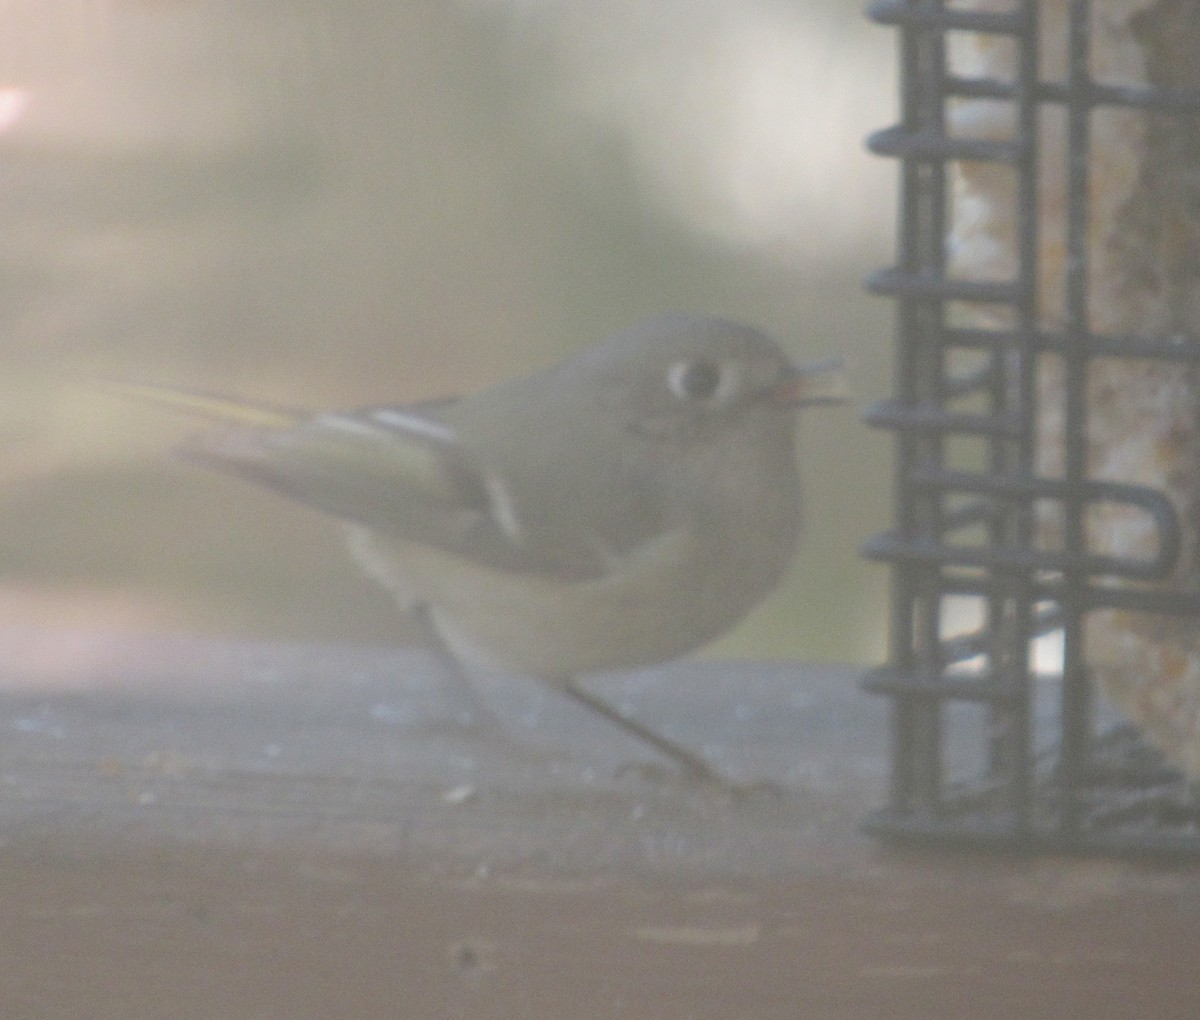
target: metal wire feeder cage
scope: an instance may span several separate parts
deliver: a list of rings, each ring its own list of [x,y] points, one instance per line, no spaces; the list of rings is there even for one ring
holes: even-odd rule
[[[1176,583],[1194,520],[1181,519],[1178,503],[1157,487],[1096,475],[1089,421],[1097,412],[1087,384],[1099,358],[1109,366],[1153,363],[1183,374],[1200,365],[1199,330],[1147,335],[1093,329],[1095,150],[1092,128],[1099,111],[1128,111],[1185,135],[1200,165],[1200,89],[1195,78],[1182,84],[1115,84],[1093,78],[1093,6],[1085,0],[1016,0],[1010,5],[929,0],[878,0],[868,16],[899,31],[901,121],[868,139],[872,152],[900,160],[898,263],[869,277],[868,290],[895,299],[897,312],[894,397],[869,409],[867,421],[896,434],[895,524],[868,543],[866,555],[892,564],[888,662],[864,676],[863,687],[891,701],[891,784],[888,804],[868,819],[867,830],[887,839],[1010,849],[1153,855],[1200,859],[1200,786],[1099,698],[1087,652],[1088,628],[1101,610],[1127,611],[1191,633],[1200,632],[1200,586]],[[1004,177],[1012,196],[1011,276],[974,279],[958,270],[947,241],[956,228],[955,186],[966,164]],[[1150,552],[1098,547],[1089,520],[1113,508],[1146,521],[1155,538]],[[956,35],[1011,53],[1012,75],[963,73],[954,66]],[[974,138],[954,128],[955,105],[980,99],[1004,108],[1010,133]],[[1062,210],[1047,212],[1045,178],[1048,163],[1060,165],[1064,177]],[[1045,234],[1057,216],[1062,232],[1061,274],[1048,273]],[[1051,419],[1061,457],[1051,472],[1038,450]],[[1053,8],[1064,51],[1048,57],[1047,8]],[[1061,388],[1049,390],[1040,374],[1049,358],[1058,365]],[[1059,521],[1055,541],[1045,539],[1046,516]],[[1051,277],[1063,293],[1047,298]]]

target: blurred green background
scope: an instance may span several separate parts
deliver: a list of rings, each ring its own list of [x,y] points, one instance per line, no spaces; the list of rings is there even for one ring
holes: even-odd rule
[[[195,425],[117,400],[79,382],[94,376],[176,384],[303,406],[349,406],[466,391],[533,368],[645,316],[668,310],[707,311],[751,321],[775,334],[797,359],[844,356],[857,394],[852,408],[816,411],[802,422],[801,454],[807,486],[807,534],[789,585],[716,649],[716,653],[866,662],[882,653],[886,572],[860,559],[860,542],[887,524],[890,444],[860,423],[862,405],[888,390],[891,308],[862,292],[862,276],[891,258],[894,168],[864,153],[862,137],[894,117],[893,38],[841,0],[422,0],[346,3],[329,0],[11,0],[0,8],[0,158],[6,227],[0,238],[0,635],[167,630],[295,640],[402,640],[387,598],[354,573],[329,522],[267,493],[172,462],[170,444]]]

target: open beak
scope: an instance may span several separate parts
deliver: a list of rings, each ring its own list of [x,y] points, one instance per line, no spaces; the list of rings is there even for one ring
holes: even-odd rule
[[[769,393],[773,401],[798,408],[843,403],[850,398],[849,382],[842,359],[831,359],[824,361],[796,367],[789,376]]]

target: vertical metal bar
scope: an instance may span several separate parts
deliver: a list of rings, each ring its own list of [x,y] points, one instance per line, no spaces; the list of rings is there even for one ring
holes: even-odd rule
[[[1016,39],[1021,57],[1018,72],[1018,115],[1016,140],[1021,153],[1014,167],[1018,222],[1017,287],[1022,296],[1029,287],[1029,270],[1023,244],[1029,224],[1025,215],[1026,180],[1035,149],[1030,143],[1026,129],[1025,104],[1029,97],[1024,56],[1030,41],[1026,37]],[[1011,655],[1011,595],[1005,584],[997,583],[988,594],[984,626],[987,642],[986,668],[995,681],[1004,682],[1010,678],[1006,664]],[[1014,353],[1012,344],[997,344],[991,353],[990,366],[992,380],[990,389],[991,411],[997,415],[1012,412],[1014,403],[1018,411],[1024,409],[1025,390],[1019,381],[1024,370],[1022,351]],[[994,705],[989,709],[988,758],[988,780],[994,780],[1011,772],[1013,751],[1011,735],[1012,709],[1009,705]],[[988,530],[988,542],[993,549],[1011,546],[1019,542],[1019,528],[1013,525],[1021,503],[998,496]],[[1025,466],[1022,456],[1023,444],[1006,436],[993,436],[989,443],[989,469],[993,476],[1018,476]],[[1023,311],[1027,303],[1022,299],[1015,310],[1014,335],[1018,342],[1024,338],[1026,321]],[[1023,0],[1028,15],[1030,2]]]
[[[1018,265],[1016,318],[1015,383],[1022,425],[1015,452],[1015,470],[1024,477],[1034,475],[1036,450],[1036,405],[1039,325],[1038,318],[1039,130],[1039,0],[1023,0],[1024,31],[1018,38],[1018,138],[1022,155],[1017,163]],[[1033,807],[1033,785],[1031,743],[1033,704],[1031,661],[1035,609],[1032,570],[1015,573],[1008,579],[1009,617],[1004,637],[1003,672],[1017,693],[1004,717],[1010,804],[1013,828],[1018,837],[1027,836]],[[1034,504],[1027,500],[1018,505],[1012,519],[1011,540],[1019,549],[1031,550],[1035,543]]]
[[[893,807],[906,814],[927,806],[939,787],[940,732],[929,721],[938,714],[923,700],[899,695],[893,703]],[[904,562],[894,567],[891,630],[891,662],[906,672],[929,669],[931,605],[930,567]],[[902,160],[898,260],[900,271],[914,275],[929,271],[931,243],[941,246],[940,237],[934,240],[935,167],[909,155]],[[908,407],[930,399],[928,375],[928,298],[904,297],[899,305],[895,372],[897,396]],[[905,131],[914,134],[929,126],[931,95],[929,80],[937,34],[935,27],[905,24],[901,31],[902,91],[901,123]],[[898,432],[895,486],[898,523],[904,534],[915,535],[928,528],[928,498],[911,486],[916,468],[926,456],[927,439],[906,429]]]
[[[942,796],[942,703],[937,699],[928,698],[919,700],[911,709],[915,758],[915,793],[920,807],[935,812]],[[918,400],[940,408],[944,401],[944,303],[940,297],[926,297],[917,303],[915,346]],[[925,181],[920,193],[922,212],[919,239],[919,271],[939,280],[945,276],[946,206],[946,169],[943,160],[932,160],[922,165]],[[931,682],[939,682],[943,665],[941,661],[942,567],[934,563],[922,566],[918,582],[919,609],[915,622],[919,665]],[[923,47],[919,94],[921,129],[941,136],[945,130],[945,103],[946,51],[944,30],[935,18],[922,35]],[[928,539],[939,540],[943,529],[941,496],[933,490],[917,495],[917,527]],[[944,444],[940,431],[917,436],[916,455],[919,466],[941,466]],[[944,10],[944,0],[932,0],[930,7],[936,14]]]
[[[1086,391],[1090,329],[1088,306],[1088,228],[1089,144],[1092,95],[1089,65],[1091,0],[1071,0],[1069,11],[1067,102],[1067,185],[1066,348],[1064,354],[1064,480],[1066,484],[1064,545],[1068,563],[1079,562],[1086,550],[1083,486],[1086,475]],[[1069,566],[1064,575],[1064,673],[1062,703],[1062,773],[1063,795],[1060,823],[1067,841],[1078,839],[1082,813],[1080,787],[1086,764],[1091,725],[1090,691],[1083,651],[1083,618],[1080,594],[1085,579],[1079,570]]]
[[[1022,31],[1015,39],[1018,53],[1015,89],[1017,159],[1013,168],[1017,215],[1015,300],[1012,343],[996,347],[991,360],[993,414],[1016,412],[1022,424],[1017,438],[994,437],[990,445],[989,468],[994,476],[1029,478],[1034,472],[1036,379],[1038,351],[1038,207],[1039,43],[1038,0],[1021,0]],[[1032,710],[1030,655],[1035,613],[1031,570],[1017,569],[997,573],[987,607],[987,667],[991,675],[1014,691],[1014,699],[990,707],[989,779],[997,784],[1009,826],[1018,840],[1027,834],[1033,795],[1029,759]],[[988,536],[992,547],[1031,550],[1034,544],[1033,505],[1029,495],[999,499]]]
[[[916,567],[908,562],[893,565],[889,638],[889,661],[906,672],[914,667],[916,659],[914,640],[916,589]],[[916,785],[912,771],[915,754],[912,738],[914,705],[912,699],[897,697],[892,701],[892,778],[891,801],[893,809],[907,813],[911,808]],[[922,180],[919,165],[908,157],[900,163],[901,192],[898,213],[897,263],[902,271],[911,271],[919,264],[918,244]],[[898,301],[894,371],[894,384],[897,396],[906,406],[917,400],[914,308],[911,299]],[[916,130],[920,120],[919,102],[920,42],[915,28],[905,25],[901,28],[898,51],[900,59],[901,123],[906,131]],[[903,534],[911,534],[916,525],[913,496],[907,482],[915,460],[914,437],[904,430],[896,433],[896,457],[893,490],[896,501],[896,521]]]

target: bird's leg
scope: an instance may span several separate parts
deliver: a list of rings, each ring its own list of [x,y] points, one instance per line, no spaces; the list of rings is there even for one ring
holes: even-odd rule
[[[455,653],[439,631],[426,604],[418,603],[408,608],[409,613],[421,629],[423,635],[439,656],[452,682],[452,695],[455,699],[451,721],[441,724],[450,733],[503,748],[505,754],[513,761],[526,760],[542,764],[548,760],[548,753],[544,748],[531,746],[513,732],[483,699],[474,682],[470,670]]]
[[[450,677],[454,704],[452,708],[453,727],[467,731],[487,729],[499,733],[504,729],[495,715],[484,701],[467,670],[450,649],[434,624],[428,606],[424,603],[419,603],[409,608],[409,613],[428,642],[434,649]]]
[[[712,769],[700,755],[666,738],[633,719],[624,716],[609,704],[580,688],[573,678],[552,685],[554,690],[561,691],[578,703],[606,719],[674,761],[688,778],[702,782],[724,786],[728,785],[725,779]]]

